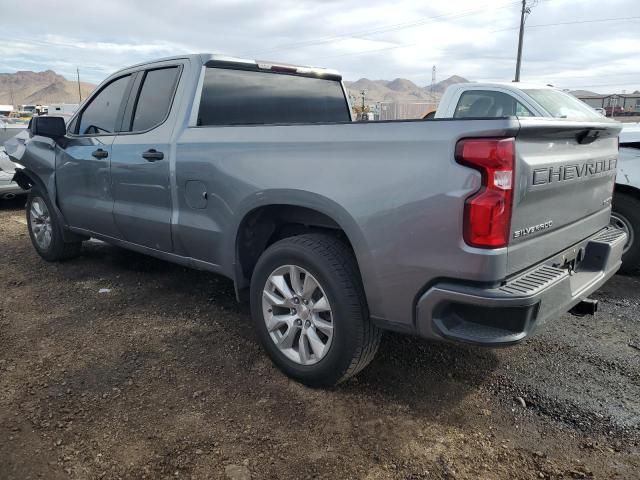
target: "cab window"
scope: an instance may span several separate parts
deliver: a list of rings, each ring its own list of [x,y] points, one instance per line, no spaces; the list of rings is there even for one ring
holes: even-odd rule
[[[77,133],[81,135],[89,135],[112,134],[119,130],[121,118],[121,107],[131,79],[131,75],[126,75],[115,80],[110,83],[99,92],[83,110],[79,117],[77,130]]]
[[[170,109],[178,79],[179,73],[179,66],[146,71],[133,116],[132,122],[131,131],[138,132],[145,131],[155,127],[162,123],[168,115]]]

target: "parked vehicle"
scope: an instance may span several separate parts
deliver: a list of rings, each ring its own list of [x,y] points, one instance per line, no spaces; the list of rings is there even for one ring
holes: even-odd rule
[[[0,200],[9,200],[14,198],[17,196],[27,194],[13,179],[15,172],[15,164],[11,162],[3,147],[0,147]]]
[[[0,119],[0,200],[8,200],[27,193],[13,179],[15,172],[15,164],[11,161],[6,153],[3,145],[5,141],[13,137],[26,129],[27,124],[23,122],[19,122],[14,119],[6,118]]]
[[[610,117],[615,116],[619,116],[627,114],[622,106],[607,106],[606,108],[605,106],[606,115]]]
[[[488,83],[460,83],[449,86],[443,95],[433,118],[479,118],[513,116],[520,118],[530,117],[567,118],[577,120],[593,119],[598,112],[574,97],[552,86],[517,82],[504,83],[498,82]]]
[[[609,224],[611,196],[616,170],[618,123],[608,121],[589,109],[584,113],[567,98],[559,108],[577,112],[576,119],[504,118],[445,119],[431,121],[353,122],[345,89],[336,71],[249,61],[214,55],[192,55],[136,65],[111,75],[83,104],[67,126],[57,117],[34,117],[29,137],[10,140],[7,151],[22,166],[15,179],[30,192],[26,210],[29,233],[35,250],[48,262],[78,256],[82,242],[90,237],[188,266],[216,272],[233,279],[239,299],[248,297],[258,337],[276,365],[293,378],[310,385],[333,385],[355,374],[371,362],[384,328],[435,339],[491,346],[511,345],[523,340],[539,325],[572,308],[592,314],[596,304],[586,298],[618,270],[626,235]]]
[[[627,272],[632,272],[640,269],[640,124],[624,124],[619,140],[620,142],[618,167],[612,211],[612,224],[626,232],[628,239],[624,248],[622,269]]]

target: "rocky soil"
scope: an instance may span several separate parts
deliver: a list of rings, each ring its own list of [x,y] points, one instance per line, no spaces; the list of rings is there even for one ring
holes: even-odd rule
[[[358,377],[331,391],[312,390],[290,381],[274,368],[257,343],[246,308],[235,303],[231,281],[210,274],[189,270],[99,243],[87,243],[80,258],[61,264],[44,263],[31,247],[20,202],[1,202],[0,207],[0,479],[230,478],[235,479],[640,479],[640,277],[617,276],[596,294],[602,308],[596,318],[564,316],[542,327],[536,337],[519,346],[498,350],[436,344],[392,334],[386,335],[376,360]]]

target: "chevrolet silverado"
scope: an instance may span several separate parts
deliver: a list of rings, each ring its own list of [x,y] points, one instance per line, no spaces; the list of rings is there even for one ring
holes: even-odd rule
[[[590,314],[596,306],[586,298],[618,270],[626,233],[609,225],[620,127],[578,103],[567,105],[575,113],[564,118],[539,118],[506,111],[498,117],[476,115],[427,121],[352,122],[350,103],[337,71],[202,54],[163,59],[126,68],[108,77],[82,105],[67,124],[59,117],[34,117],[30,129],[5,144],[17,167],[16,182],[30,190],[26,211],[29,235],[37,253],[48,262],[77,257],[83,241],[92,238],[191,267],[219,273],[233,280],[238,298],[249,300],[258,338],[276,365],[291,377],[312,386],[334,385],[357,373],[373,359],[383,330],[396,330],[430,339],[501,347],[522,341],[540,325],[573,308]],[[471,112],[482,112],[475,99],[468,107]]]

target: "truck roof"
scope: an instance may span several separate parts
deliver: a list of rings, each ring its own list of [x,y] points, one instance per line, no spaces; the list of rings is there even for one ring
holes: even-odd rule
[[[341,80],[341,76],[339,72],[335,70],[325,68],[290,64],[281,62],[247,59],[220,54],[202,53],[198,54],[188,54],[161,58],[128,66],[114,73],[136,67],[150,65],[161,62],[183,59],[188,59],[192,61],[199,62],[203,65],[212,64],[217,64],[231,66],[250,67],[263,70],[268,70],[302,74],[309,76],[313,76],[331,78],[337,80]]]
[[[521,82],[468,82],[464,83],[458,83],[454,86],[462,88],[477,87],[499,87],[508,89],[516,91],[520,90],[533,89],[552,89],[557,90],[557,88],[549,85]]]

